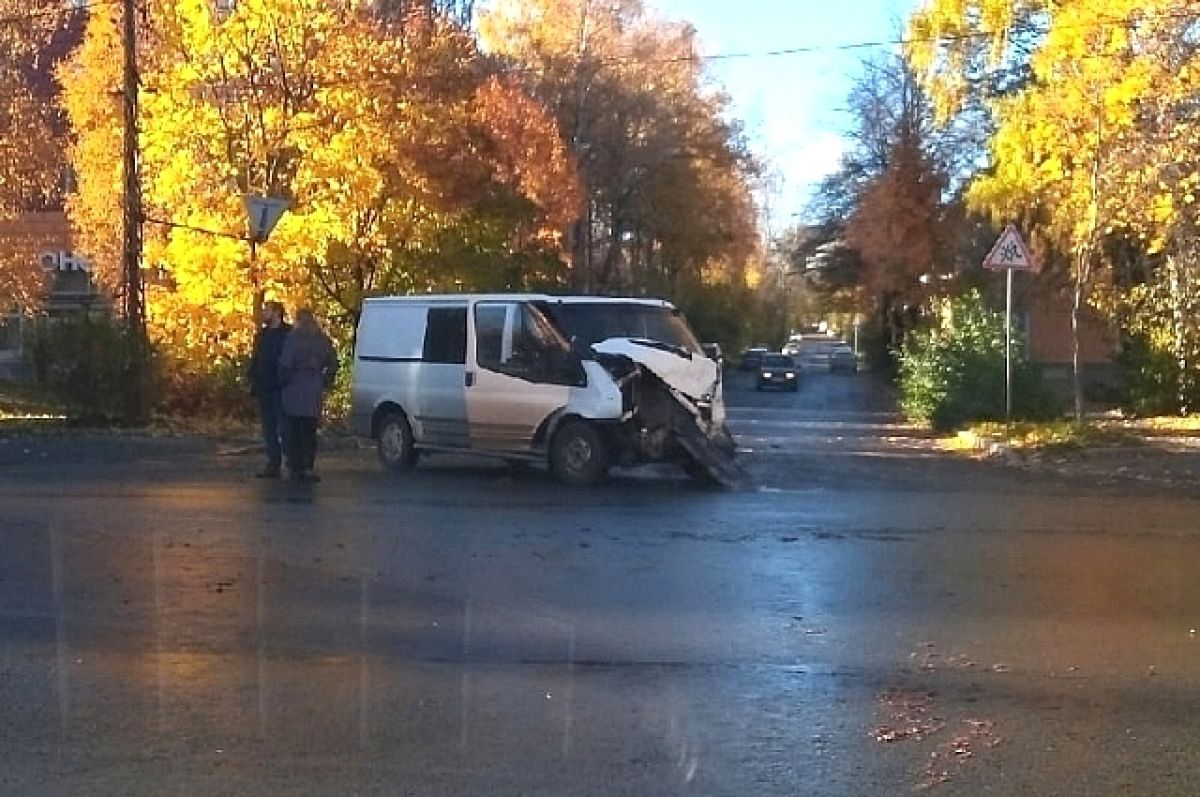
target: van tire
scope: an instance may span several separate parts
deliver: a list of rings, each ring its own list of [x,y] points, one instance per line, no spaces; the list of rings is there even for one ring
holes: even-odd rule
[[[606,444],[594,426],[583,421],[573,420],[565,423],[554,435],[549,452],[550,466],[555,477],[562,483],[573,486],[592,486],[601,481],[608,471],[609,457]]]
[[[411,470],[416,464],[418,456],[411,427],[403,413],[391,411],[381,419],[378,427],[377,452],[383,465],[393,471]]]

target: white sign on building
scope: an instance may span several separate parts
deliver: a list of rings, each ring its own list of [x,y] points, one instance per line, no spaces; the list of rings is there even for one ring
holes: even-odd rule
[[[69,250],[43,251],[39,256],[39,261],[44,271],[73,272],[73,271],[90,272],[92,268],[90,262],[82,256]]]

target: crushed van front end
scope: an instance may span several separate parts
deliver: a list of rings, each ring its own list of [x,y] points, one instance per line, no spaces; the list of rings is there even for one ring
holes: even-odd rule
[[[712,360],[648,341],[618,338],[604,341],[593,346],[597,360],[613,378],[622,394],[622,418],[611,429],[618,464],[629,465],[650,462],[674,462],[693,476],[735,488],[745,487],[750,480],[734,460],[735,447],[726,426],[720,370]]]

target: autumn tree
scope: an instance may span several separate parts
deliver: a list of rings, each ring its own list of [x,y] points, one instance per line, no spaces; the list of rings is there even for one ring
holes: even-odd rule
[[[56,197],[62,167],[60,131],[54,112],[53,91],[45,65],[45,54],[55,37],[71,16],[55,0],[31,0],[26,2],[0,1],[0,102],[0,218],[9,217],[18,212],[45,205]]]
[[[819,224],[818,232],[794,256],[819,266],[810,270],[818,288],[854,296],[859,310],[876,318],[893,346],[899,342],[913,309],[921,306],[931,293],[933,276],[956,271],[949,220],[959,218],[948,212],[953,200],[950,183],[963,147],[955,131],[936,128],[929,100],[902,59],[888,54],[866,60],[847,100],[851,118],[846,134],[850,144],[837,170],[820,184],[811,209]]]
[[[63,140],[64,127],[57,112],[52,69],[63,48],[69,43],[77,15],[53,0],[0,0],[0,109],[0,221],[10,220],[22,212],[50,209],[60,201],[64,173]],[[43,276],[37,264],[38,241],[12,240],[0,245],[0,310],[7,310],[9,306],[32,307],[39,301],[44,288]]]
[[[531,3],[508,0],[494,4],[480,22],[485,47],[508,60],[555,116],[560,132],[581,166],[588,201],[572,232],[572,259],[577,285],[586,290],[679,290],[686,283],[717,277],[739,279],[746,260],[756,253],[755,211],[748,186],[755,169],[736,128],[725,120],[725,98],[707,88],[691,27],[651,18],[637,0],[598,5],[584,0],[541,0]]]
[[[1192,189],[1197,180],[1188,142],[1195,136],[1191,110],[1196,99],[1194,37],[1189,34],[1199,17],[1191,5],[1173,0],[1146,3],[1127,0],[1075,0],[1066,3],[935,0],[914,15],[912,60],[948,117],[971,100],[986,104],[996,123],[989,168],[974,181],[967,196],[973,207],[990,213],[997,221],[1023,220],[1043,240],[1049,252],[1062,254],[1072,284],[1074,328],[1091,296],[1097,272],[1112,262],[1106,255],[1119,241],[1133,242],[1147,260],[1151,283],[1166,284],[1170,302],[1144,302],[1140,308],[1183,318],[1190,279],[1185,273],[1192,246]],[[989,64],[1010,70],[1019,61],[1028,77],[1008,93],[990,93],[960,77],[964,63]],[[1172,320],[1157,327],[1171,329],[1183,373],[1195,371],[1195,360],[1183,362],[1185,325]],[[1076,357],[1076,414],[1082,413],[1078,353]]]
[[[141,135],[147,231],[146,257],[151,331],[166,348],[202,365],[238,355],[248,347],[253,307],[267,294],[293,305],[312,301],[348,335],[365,295],[483,283],[534,250],[542,256],[535,265],[552,263],[560,229],[574,216],[574,174],[548,116],[517,85],[487,78],[469,32],[440,3],[364,3],[357,0],[246,0],[224,11],[207,3],[154,0],[146,17]],[[72,207],[73,222],[90,233],[92,251],[111,274],[113,230],[106,226],[118,166],[107,143],[120,134],[120,122],[103,86],[113,79],[105,70],[113,29],[111,16],[97,12],[89,22],[87,40],[63,74],[75,136],[74,155],[81,173],[81,189]],[[267,241],[248,246],[243,198],[248,194],[284,197],[291,208]],[[473,261],[475,272],[459,270],[449,252],[486,249],[491,256]]]

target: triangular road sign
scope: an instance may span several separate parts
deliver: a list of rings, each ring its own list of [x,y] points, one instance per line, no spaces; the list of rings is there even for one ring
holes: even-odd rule
[[[248,220],[249,235],[255,241],[260,243],[266,241],[268,237],[290,204],[287,199],[251,195],[247,195],[244,199]]]
[[[983,262],[983,267],[994,270],[1016,270],[1037,271],[1037,266],[1031,252],[1015,226],[1010,223],[999,237]]]

